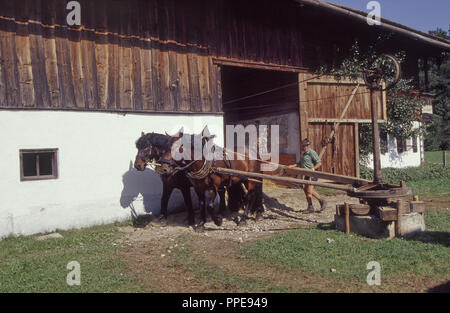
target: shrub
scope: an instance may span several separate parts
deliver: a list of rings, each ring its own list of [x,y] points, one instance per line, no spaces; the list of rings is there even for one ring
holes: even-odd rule
[[[434,164],[424,164],[420,167],[396,168],[382,168],[382,176],[384,181],[390,183],[398,184],[402,181],[414,181],[429,180],[443,178],[450,178],[450,167],[445,167],[445,169],[442,165]],[[360,171],[361,178],[373,180],[373,170],[364,166],[361,166]]]

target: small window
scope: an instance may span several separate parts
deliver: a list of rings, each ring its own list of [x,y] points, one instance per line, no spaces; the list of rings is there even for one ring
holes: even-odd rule
[[[412,138],[412,144],[413,152],[416,153],[418,152],[418,149],[417,138],[418,137],[414,136]]]
[[[21,181],[34,180],[53,179],[57,179],[57,149],[41,149],[37,150],[20,150],[20,159]]]
[[[407,150],[406,140],[404,139],[396,138],[397,144],[397,152],[400,153],[406,152]]]
[[[387,132],[380,132],[380,149],[382,154],[386,154],[388,151],[388,137]]]

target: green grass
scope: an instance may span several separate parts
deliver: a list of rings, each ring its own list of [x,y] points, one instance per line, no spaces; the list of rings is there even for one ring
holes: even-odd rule
[[[248,257],[256,259],[270,266],[289,269],[297,268],[322,277],[350,281],[365,281],[368,271],[366,267],[368,262],[377,260],[381,265],[384,279],[405,277],[405,275],[425,276],[435,280],[450,279],[450,212],[435,212],[426,214],[427,223],[430,230],[411,239],[374,240],[354,235],[348,236],[344,233],[335,231],[330,224],[325,226],[303,230],[298,230],[277,234],[267,239],[257,241],[246,246],[242,252]],[[335,239],[332,243],[327,243],[327,238]],[[332,268],[337,270],[336,274],[331,272]]]
[[[412,188],[414,194],[418,195],[425,198],[438,197],[450,198],[450,166],[445,168],[437,164],[426,163],[418,167],[400,168],[386,168],[382,169],[383,180],[387,182],[397,184],[404,180],[407,184],[407,186]],[[371,180],[373,179],[373,171],[365,167],[361,167],[361,177]]]
[[[337,190],[332,189],[328,188],[320,187],[319,186],[314,188],[317,193],[322,196],[333,196],[339,193],[339,191]]]
[[[450,177],[445,178],[440,178],[427,180],[411,181],[407,182],[407,186],[412,188],[414,195],[418,195],[422,198],[438,197],[449,198],[449,208],[450,206]]]
[[[443,155],[442,151],[426,151],[425,154],[425,162],[428,163],[443,164]],[[450,151],[447,151],[446,154],[447,164],[449,164],[450,166]]]
[[[123,264],[118,256],[120,246],[114,242],[121,234],[117,229],[116,224],[112,224],[73,231],[60,231],[64,238],[41,241],[35,241],[34,236],[22,237],[11,237],[0,241],[0,292],[100,292],[133,291],[132,278],[127,275]],[[65,268],[70,261],[79,261],[81,271],[81,286],[67,286],[66,277],[70,271]]]

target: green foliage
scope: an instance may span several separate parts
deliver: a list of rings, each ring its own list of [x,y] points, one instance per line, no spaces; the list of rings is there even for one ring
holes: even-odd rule
[[[442,165],[434,164],[424,164],[419,167],[397,168],[383,168],[382,171],[383,180],[390,183],[398,183],[402,181],[410,182],[415,181],[428,180],[444,178],[450,178],[450,167],[445,167],[445,169]],[[373,180],[373,170],[363,166],[361,166],[361,177],[366,179]]]
[[[382,177],[385,182],[397,184],[402,181],[406,182],[408,187],[412,188],[413,193],[422,197],[428,198],[431,197],[437,197],[450,198],[450,167],[445,168],[439,164],[424,163],[421,167],[412,167],[400,169],[398,168],[386,168],[382,169]],[[366,179],[373,180],[373,170],[363,166],[360,167],[361,173],[361,177]]]
[[[425,138],[425,149],[429,151],[442,150],[450,150],[450,53],[446,53],[438,58],[432,59],[429,75],[430,87],[430,91],[436,96],[433,102],[434,108],[434,114],[432,123],[427,128],[427,134]],[[450,34],[440,28],[435,31],[430,31],[431,34],[450,40]]]
[[[414,123],[417,119],[416,112],[424,105],[423,101],[410,95],[409,91],[413,89],[412,79],[400,79],[396,85],[391,89],[387,91],[387,111],[388,117],[386,125],[380,125],[380,130],[385,131],[392,136],[401,139],[406,139],[423,133],[425,128],[417,128],[413,129]],[[395,65],[389,60],[377,54],[377,51],[382,51],[382,46],[389,37],[379,37],[377,41],[373,45],[368,47],[362,51],[357,41],[351,48],[348,54],[349,56],[338,65],[333,67],[323,66],[319,68],[318,72],[322,74],[334,75],[338,80],[344,77],[355,79],[362,76],[363,70],[378,67],[382,68],[383,74],[383,79],[388,86],[393,80],[395,76]],[[367,159],[368,155],[373,152],[372,145],[372,133],[370,124],[360,126],[360,155],[362,159]],[[401,63],[404,62],[406,56],[404,52],[400,51],[394,55]]]

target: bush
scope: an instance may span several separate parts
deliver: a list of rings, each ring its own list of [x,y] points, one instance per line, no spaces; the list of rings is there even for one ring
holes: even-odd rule
[[[408,182],[409,181],[416,181],[437,179],[450,177],[450,167],[445,168],[441,165],[435,164],[424,164],[419,167],[413,167],[398,169],[400,168],[382,168],[382,176],[384,181],[390,183],[398,184],[402,181]],[[364,178],[369,180],[373,180],[373,170],[364,166],[361,166],[360,171],[361,178]]]

